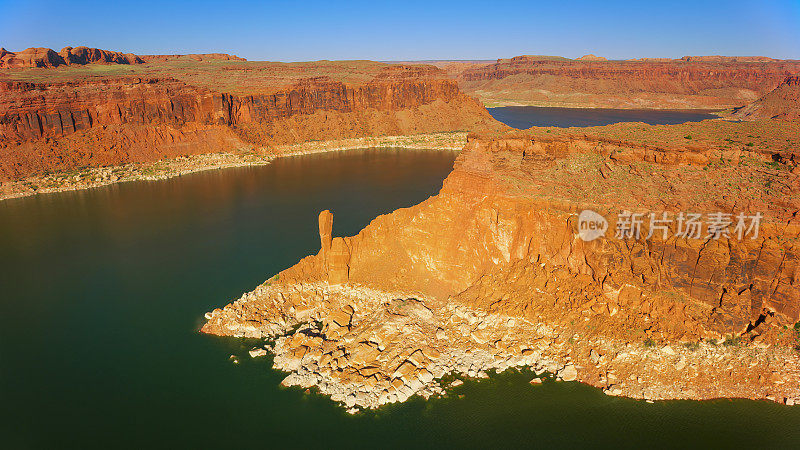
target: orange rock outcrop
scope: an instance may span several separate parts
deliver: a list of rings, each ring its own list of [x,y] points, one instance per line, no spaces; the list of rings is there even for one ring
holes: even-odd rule
[[[52,68],[67,65],[83,65],[95,63],[118,64],[133,64],[154,63],[170,61],[246,61],[246,59],[233,55],[221,53],[197,54],[151,55],[138,55],[87,47],[86,46],[72,47],[67,46],[58,52],[48,48],[29,48],[19,52],[12,52],[0,47],[0,69],[5,68],[19,69],[24,68]]]
[[[440,388],[433,380],[451,371],[481,378],[486,370],[522,366],[550,372],[563,381],[578,380],[603,388],[605,393],[651,399],[739,397],[766,398],[792,405],[800,400],[800,377],[793,325],[800,319],[800,205],[785,199],[800,190],[796,158],[774,159],[769,150],[739,150],[735,156],[726,148],[660,147],[575,134],[554,136],[538,132],[472,135],[438,195],[415,206],[377,217],[356,236],[333,238],[337,256],[325,264],[324,249],[280,273],[280,283],[262,287],[207,315],[206,333],[254,337],[281,335],[290,327],[318,320],[275,342],[275,367],[291,372],[284,385],[315,386],[347,406],[371,408],[417,395],[436,395]],[[623,211],[647,216],[688,212],[700,214],[763,215],[757,233],[710,235],[707,226],[697,235],[680,236],[678,222],[642,222],[641,235],[616,235]],[[582,240],[578,217],[586,209],[608,219],[608,233],[595,240]],[[768,194],[766,202],[748,203],[752,190]]]
[[[144,62],[139,56],[129,53],[124,53],[80,46],[78,47],[66,47],[58,52],[48,48],[30,48],[16,53],[0,48],[0,69],[5,68],[51,68],[66,65],[84,65],[94,63],[129,64],[140,64]]]
[[[747,120],[764,119],[777,119],[795,121],[800,121],[800,76],[790,76],[779,86],[756,101],[746,106],[739,108],[734,111],[733,116],[739,118]]]
[[[695,338],[743,333],[764,314],[781,324],[794,324],[800,317],[800,223],[795,216],[797,204],[769,203],[760,205],[766,218],[759,239],[694,240],[684,239],[621,241],[611,238],[589,243],[577,239],[576,214],[586,208],[606,214],[613,228],[621,210],[678,213],[681,206],[703,214],[721,210],[733,216],[744,211],[748,198],[713,198],[713,186],[722,180],[733,181],[746,193],[745,179],[753,176],[749,168],[735,168],[743,173],[722,172],[709,176],[707,166],[714,157],[712,151],[675,151],[620,142],[524,135],[504,138],[471,138],[439,195],[415,207],[379,217],[357,236],[343,240],[352,251],[347,262],[351,282],[394,290],[412,288],[429,296],[467,296],[480,283],[488,283],[472,300],[492,309],[519,308],[522,314],[526,304],[503,298],[513,285],[526,290],[523,274],[530,270],[531,282],[539,275],[539,262],[566,272],[558,286],[591,296],[610,307],[622,308],[627,300],[618,296],[621,289],[635,289],[638,308],[654,311],[651,328],[674,338]],[[627,186],[631,168],[644,165],[649,176]],[[662,297],[669,293],[686,302],[678,315]],[[789,175],[786,195],[800,190],[798,175]],[[665,188],[683,197],[673,205],[661,195]],[[519,271],[512,285],[502,281],[509,271]],[[662,306],[674,312],[659,318],[656,311]],[[680,172],[685,188],[671,181]],[[587,189],[596,194],[589,196],[569,194]],[[590,164],[585,168],[566,168],[564,164]],[[576,179],[571,178],[583,170],[589,171]],[[750,181],[754,186],[764,182],[760,179]]]
[[[320,254],[321,254],[323,264],[327,267],[330,255],[332,240],[332,230],[333,218],[332,213],[328,210],[324,210],[319,215],[318,222],[319,220],[319,230],[321,246]]]

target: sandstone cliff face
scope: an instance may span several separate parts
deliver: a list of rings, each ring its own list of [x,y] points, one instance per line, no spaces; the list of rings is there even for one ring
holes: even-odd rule
[[[34,139],[60,137],[91,128],[128,123],[144,123],[157,122],[178,124],[186,122],[225,123],[229,120],[222,113],[227,111],[221,97],[174,80],[130,78],[118,78],[109,80],[47,84],[19,82],[0,82],[0,124],[3,144],[17,144]]]
[[[534,57],[515,57],[486,66],[466,69],[457,76],[465,92],[480,96],[484,103],[533,104],[548,106],[571,106],[641,108],[726,108],[744,105],[775,88],[789,75],[800,73],[800,61],[755,61],[736,59],[709,59],[693,57],[685,60],[671,61],[642,60],[636,61],[613,61],[547,60]]]
[[[613,234],[619,212],[626,208],[631,211],[678,212],[662,203],[664,188],[648,180],[659,177],[676,192],[675,176],[681,176],[693,191],[704,191],[699,179],[708,176],[708,155],[690,151],[676,157],[672,151],[632,146],[626,143],[523,137],[484,139],[473,136],[438,195],[414,207],[377,218],[357,236],[344,238],[343,247],[349,249],[347,282],[389,291],[408,290],[439,298],[453,297],[461,303],[493,312],[517,315],[540,314],[547,305],[568,304],[569,315],[605,314],[623,331],[641,327],[659,337],[687,340],[752,332],[758,336],[765,321],[774,325],[792,324],[800,319],[800,227],[795,210],[777,203],[762,205],[766,218],[757,239],[675,239],[675,223],[667,240],[657,233],[648,241],[646,223],[640,239],[616,239]],[[608,217],[611,232],[603,238],[586,243],[578,237],[577,214],[589,208]],[[285,272],[285,279],[326,279],[325,268],[313,256]],[[728,205],[702,195],[685,205],[693,212],[708,213],[721,209],[734,215],[744,209],[734,201]],[[740,181],[732,172],[722,170],[711,178]],[[800,179],[790,175],[788,192],[798,192]],[[639,171],[642,178],[631,182],[631,170]],[[619,188],[624,181],[635,185]]]
[[[131,53],[126,53],[91,48],[83,46],[77,47],[65,47],[58,53],[67,65],[77,64],[84,65],[94,63],[135,64],[140,64],[144,62],[140,57]]]
[[[63,64],[63,60],[56,52],[51,49],[43,48],[30,48],[18,53],[10,52],[3,48],[0,48],[0,68],[16,68],[39,67],[54,67]]]
[[[374,408],[420,395],[426,398],[448,388],[434,381],[449,373],[482,378],[486,371],[526,366],[564,381],[578,380],[602,388],[606,394],[649,399],[766,398],[790,405],[800,402],[800,378],[795,330],[786,327],[798,321],[800,298],[800,206],[779,201],[800,188],[800,176],[785,169],[775,172],[771,154],[755,151],[736,162],[710,149],[660,147],[580,135],[516,134],[471,136],[439,194],[415,206],[378,217],[356,236],[331,238],[332,215],[324,210],[319,217],[321,252],[308,257],[228,305],[207,313],[202,333],[253,338],[274,338],[274,368],[291,372],[281,384],[306,388],[313,386],[347,407]],[[740,197],[780,180],[782,187],[757,208],[766,216],[757,238],[676,238],[674,226],[666,238],[659,229],[650,239],[646,223],[640,237],[614,237],[618,211],[671,211],[675,205],[693,212],[752,210]],[[589,242],[582,239],[577,214],[588,207],[608,219],[610,233]],[[733,191],[718,190],[729,183],[737,186]]]
[[[266,146],[324,139],[461,130],[495,122],[477,102],[460,92],[457,85],[435,69],[398,66],[390,66],[363,85],[354,86],[324,77],[304,78],[272,94],[234,95],[195,86],[170,78],[112,77],[93,80],[48,83],[0,82],[0,148],[4,148],[0,162],[4,168],[3,178],[18,178],[44,171],[68,169],[70,157],[57,141],[76,133],[88,133],[81,151],[106,155],[95,159],[121,163],[132,162],[116,149],[115,135],[142,136],[127,129],[133,126],[149,125],[164,129],[216,127],[237,135],[242,146]],[[36,168],[19,160],[20,153],[46,153],[45,146],[55,153]],[[184,145],[185,155],[207,151],[207,146]],[[159,159],[158,143],[148,151],[153,159]],[[64,161],[52,166],[51,161]]]
[[[81,46],[79,47],[66,47],[58,52],[48,48],[30,48],[16,53],[0,48],[0,68],[50,68],[65,65],[84,65],[92,63],[135,64],[140,64],[144,62],[139,56],[130,53],[126,54],[119,52]]]
[[[790,76],[779,86],[756,101],[748,105],[734,111],[733,116],[745,120],[768,119],[777,119],[795,121],[800,120],[800,76]]]

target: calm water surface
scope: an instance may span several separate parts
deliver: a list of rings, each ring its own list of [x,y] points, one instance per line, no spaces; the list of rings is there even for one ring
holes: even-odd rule
[[[601,126],[621,122],[642,122],[654,125],[679,124],[687,122],[696,122],[716,117],[708,111],[688,110],[629,110],[611,109],[563,108],[523,106],[487,108],[491,115],[499,121],[517,129],[525,129],[536,126],[577,127]]]
[[[64,193],[0,202],[0,405],[0,448],[274,448],[282,446],[349,447],[467,446],[606,447],[680,446],[689,443],[706,446],[795,446],[800,439],[800,407],[788,408],[766,402],[732,401],[648,403],[604,396],[600,391],[580,384],[548,382],[536,387],[529,386],[530,373],[510,372],[455,388],[449,398],[426,401],[418,399],[351,417],[326,397],[278,386],[285,374],[272,370],[270,358],[251,360],[245,354],[256,342],[202,335],[197,332],[206,311],[223,305],[304,256],[318,251],[317,212],[328,207],[335,213],[334,234],[353,235],[377,215],[417,203],[435,193],[453,164],[453,152],[371,150],[282,159],[268,166],[201,173],[167,181],[128,183],[80,192]],[[227,358],[239,354],[242,363],[234,366]]]

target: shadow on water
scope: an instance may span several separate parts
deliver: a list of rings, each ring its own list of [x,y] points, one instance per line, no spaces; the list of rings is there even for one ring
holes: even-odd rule
[[[712,446],[797,443],[800,410],[761,402],[732,401],[647,403],[604,396],[597,390],[579,384],[549,382],[534,388],[527,383],[532,374],[508,372],[456,388],[448,398],[425,401],[418,399],[351,417],[327,398],[295,388],[280,388],[284,374],[271,369],[270,358],[251,360],[245,355],[254,342],[197,334],[204,312],[223,305],[318,248],[317,213],[324,208],[333,210],[335,235],[353,235],[377,215],[418,203],[438,191],[455,158],[452,152],[397,150],[369,150],[283,159],[267,166],[200,173],[166,181],[126,183],[95,189],[0,202],[0,398],[3,414],[0,429],[5,448],[177,448],[267,447],[321,445],[328,447],[487,446],[644,446],[658,440],[675,446],[687,442]],[[232,365],[229,355],[238,355],[241,363]]]

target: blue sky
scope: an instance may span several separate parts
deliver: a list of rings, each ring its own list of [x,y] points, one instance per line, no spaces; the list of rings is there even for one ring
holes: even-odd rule
[[[139,1],[101,1],[0,0],[0,46],[13,51],[35,46],[55,48],[82,45],[143,54],[227,52],[255,60],[290,61],[335,59],[411,60],[430,59],[493,59],[524,54],[543,54],[577,57],[589,52],[615,59],[643,57],[680,57],[686,55],[755,55],[800,59],[800,0],[766,1],[583,1],[415,1],[296,1],[247,2],[235,0]]]

